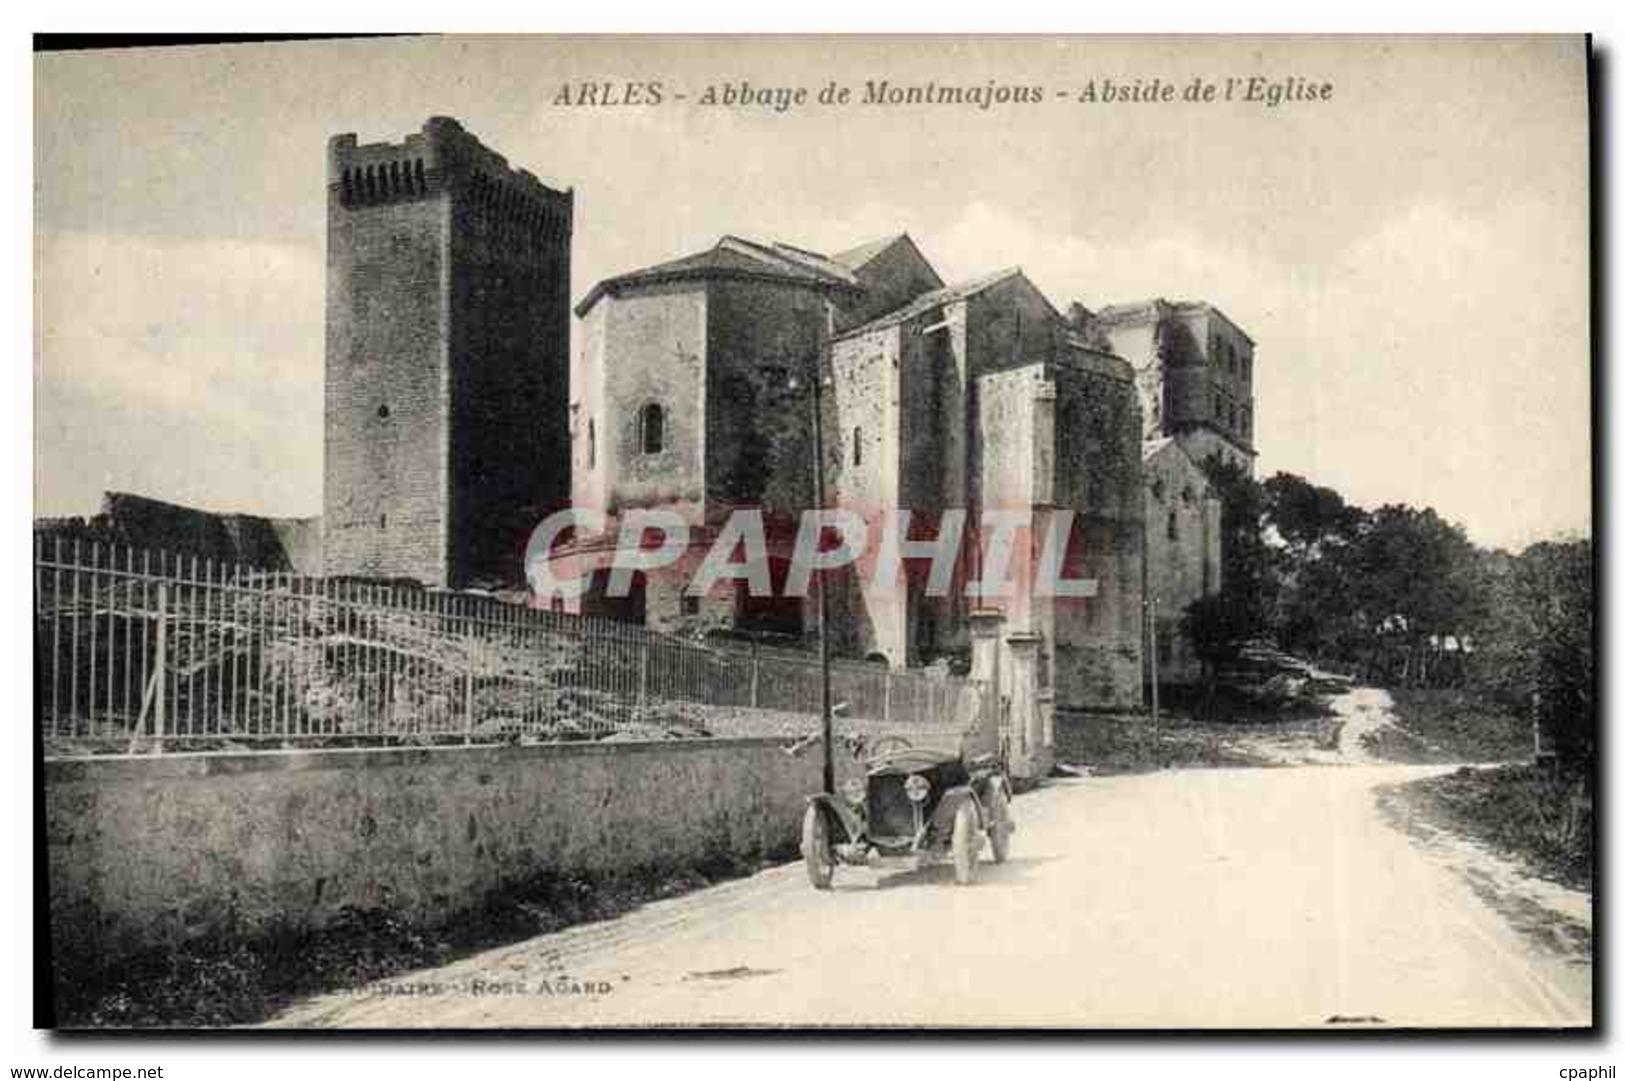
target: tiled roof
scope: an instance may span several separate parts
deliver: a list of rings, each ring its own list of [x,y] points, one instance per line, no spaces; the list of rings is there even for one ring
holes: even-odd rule
[[[874,240],[835,255],[830,258],[836,263],[855,270],[867,263],[897,242],[905,238],[907,233],[900,233]]]
[[[625,288],[677,280],[719,277],[764,278],[800,282],[815,286],[854,289],[859,287],[851,274],[840,268],[825,268],[816,262],[822,258],[800,249],[785,249],[725,235],[710,249],[674,260],[614,276],[597,283],[576,307],[576,315],[585,315],[602,296]]]
[[[788,258],[811,268],[818,272],[834,277],[854,285],[860,284],[856,276],[849,267],[825,255],[781,242],[773,242],[772,251],[781,257]]]
[[[1010,267],[976,279],[951,285],[925,293],[902,307],[844,332],[837,337],[848,337],[908,321],[935,308],[973,295],[1022,273],[1019,267]]]

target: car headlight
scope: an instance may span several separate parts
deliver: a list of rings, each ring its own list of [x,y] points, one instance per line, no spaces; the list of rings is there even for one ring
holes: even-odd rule
[[[865,796],[865,784],[861,779],[853,778],[846,781],[842,786],[842,793],[849,802],[856,805],[863,803]]]
[[[912,774],[905,780],[904,787],[905,793],[910,800],[917,803],[926,799],[930,789],[930,784],[926,778],[917,774]]]

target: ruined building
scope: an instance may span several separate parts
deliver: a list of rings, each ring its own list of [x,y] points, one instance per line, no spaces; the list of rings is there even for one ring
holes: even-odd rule
[[[430,585],[455,587],[521,581],[524,541],[535,520],[569,496],[567,394],[572,193],[548,187],[486,146],[454,120],[437,116],[399,143],[358,144],[355,134],[336,135],[329,142],[323,551],[326,574],[413,578]]]
[[[1164,436],[1143,443],[1145,514],[1145,538],[1143,594],[1148,620],[1148,638],[1155,648],[1155,677],[1162,684],[1193,685],[1202,677],[1200,659],[1180,625],[1180,616],[1194,600],[1219,593],[1221,582],[1221,505],[1205,472],[1176,439]],[[1148,659],[1147,682],[1152,677]]]
[[[37,518],[33,534],[44,552],[69,551],[76,542],[88,552],[90,544],[117,547],[137,570],[160,553],[170,566],[185,566],[195,562],[207,565],[228,565],[306,575],[321,574],[320,520],[316,518],[283,518],[199,509],[129,493],[107,491],[97,514],[87,517]]]
[[[1215,306],[1205,302],[1176,302],[1159,299],[1135,303],[1111,305],[1094,314],[1074,305],[1071,319],[1132,365],[1140,393],[1146,440],[1173,437],[1198,464],[1214,454],[1251,473],[1256,453],[1254,445],[1253,340]]]
[[[1141,417],[1130,365],[1081,337],[1018,268],[947,285],[905,234],[828,257],[802,248],[726,237],[707,251],[601,281],[577,307],[583,331],[572,365],[572,500],[611,519],[605,532],[579,535],[557,555],[571,569],[561,579],[599,567],[587,596],[563,603],[572,609],[631,618],[665,630],[725,630],[798,639],[816,625],[815,599],[751,597],[739,582],[700,598],[683,595],[687,572],[640,579],[626,599],[603,595],[617,516],[634,507],[679,507],[696,527],[690,541],[702,550],[736,507],[759,508],[767,521],[775,594],[784,580],[794,522],[813,502],[812,380],[819,379],[827,505],[856,511],[878,532],[896,507],[913,513],[913,536],[935,537],[937,515],[961,507],[975,523],[987,509],[1029,515],[1033,526],[1016,534],[1012,579],[1031,583],[1051,514],[1064,509],[1075,514],[1063,574],[1097,582],[1094,597],[1040,597],[1029,588],[979,602],[965,594],[987,557],[988,536],[970,532],[945,597],[926,596],[922,572],[879,583],[866,564],[839,576],[832,591],[831,626],[838,652],[901,666],[965,652],[972,607],[1000,607],[1009,632],[1036,638],[1042,682],[1059,706],[1133,705],[1140,696],[1142,543]]]

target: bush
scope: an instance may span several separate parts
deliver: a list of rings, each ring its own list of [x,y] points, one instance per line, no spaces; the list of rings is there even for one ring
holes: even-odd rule
[[[1406,790],[1441,822],[1531,866],[1537,873],[1586,892],[1593,888],[1594,802],[1583,782],[1550,773],[1533,766],[1521,765],[1486,769],[1465,768],[1406,786]]]

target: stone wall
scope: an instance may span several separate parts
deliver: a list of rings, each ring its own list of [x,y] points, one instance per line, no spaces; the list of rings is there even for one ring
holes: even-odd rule
[[[691,282],[646,287],[619,297],[604,298],[588,315],[588,339],[597,351],[603,386],[596,397],[588,387],[581,407],[586,417],[577,421],[578,441],[588,420],[593,423],[598,463],[577,495],[598,492],[602,501],[586,503],[612,515],[637,506],[697,507],[704,499],[707,320],[706,288]],[[640,417],[649,405],[660,406],[664,419],[662,448],[655,454],[643,452]]]
[[[914,664],[908,591],[904,576],[884,589],[875,582],[873,570],[881,535],[898,507],[909,507],[899,494],[903,450],[899,429],[903,419],[899,354],[902,337],[895,325],[837,341],[832,350],[832,392],[830,406],[830,437],[838,443],[829,457],[833,465],[827,480],[834,504],[861,516],[869,526],[869,553],[854,571],[838,576],[843,589],[832,607],[841,649],[851,656],[881,655],[894,665]]]
[[[719,279],[708,284],[706,379],[706,495],[709,506],[720,511],[739,505],[761,507],[770,525],[780,518],[793,529],[802,511],[813,504],[810,379],[824,351],[829,319],[822,291],[789,282]],[[834,396],[827,389],[823,394],[826,468],[832,473],[841,458]]]
[[[1181,439],[1198,462],[1214,452],[1250,471],[1255,425],[1253,394],[1253,346],[1247,335],[1207,302],[1177,303],[1157,300],[1126,307],[1092,326],[1106,335],[1114,352],[1129,361],[1137,373],[1146,440],[1169,434]]]
[[[522,580],[521,564],[528,533],[547,512],[564,505],[569,495],[568,401],[569,299],[572,198],[505,170],[475,173],[452,208],[449,233],[449,415],[448,556],[453,584],[510,584]]]
[[[1045,297],[1022,274],[1016,274],[972,296],[969,301],[969,331],[968,352],[972,374],[1050,360],[1059,355],[1064,323]]]
[[[1195,462],[1204,463],[1211,457],[1217,457],[1250,474],[1253,467],[1253,458],[1216,431],[1205,427],[1199,427],[1181,433],[1177,438],[1185,451]]]
[[[163,553],[167,557],[240,565],[253,568],[316,575],[322,572],[321,518],[277,518],[203,510],[127,493],[107,492],[99,514],[86,518],[37,519],[34,530],[37,541],[48,547],[56,543],[116,545],[142,552]]]
[[[1138,705],[1141,697],[1143,509],[1139,399],[1126,363],[1097,354],[1079,353],[1073,362],[1056,365],[1055,503],[1079,511],[1074,527],[1074,557],[1067,560],[1066,577],[1095,578],[1099,592],[1089,599],[1058,598],[1055,603],[1055,684],[1057,705],[1118,708]]]
[[[855,275],[864,287],[863,293],[852,297],[842,305],[840,325],[843,329],[856,326],[901,307],[922,294],[942,287],[943,282],[910,239],[904,236],[896,239],[855,271]]]
[[[416,195],[374,205],[350,207],[336,184],[330,188],[328,214],[324,470],[324,568],[330,574],[410,578],[445,585],[447,404],[446,398],[448,321],[442,284],[446,271],[450,199],[445,193]]]
[[[167,949],[215,932],[251,936],[323,927],[346,909],[385,910],[416,925],[432,926],[473,910],[496,891],[551,875],[591,878],[632,873],[664,874],[733,858],[793,853],[805,796],[820,786],[820,751],[790,757],[775,739],[714,739],[649,743],[230,754],[216,753],[46,762],[45,813],[51,928],[58,974],[67,979],[149,949]],[[858,768],[844,751],[836,756],[842,779]]]
[[[1205,475],[1176,441],[1159,441],[1146,457],[1146,499],[1145,588],[1157,611],[1158,682],[1169,684],[1194,684],[1200,677],[1200,661],[1188,639],[1178,631],[1180,616],[1193,601],[1219,591],[1219,502],[1213,496]]]

